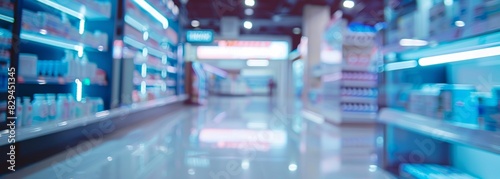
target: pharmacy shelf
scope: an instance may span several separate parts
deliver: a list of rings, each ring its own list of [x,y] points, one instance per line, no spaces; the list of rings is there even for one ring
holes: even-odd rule
[[[341,82],[342,86],[347,87],[363,87],[370,88],[377,87],[377,81],[368,81],[352,80],[344,80]]]
[[[0,20],[5,21],[11,23],[15,22],[14,21],[13,14],[13,10],[8,9],[6,8],[0,7]]]
[[[110,11],[108,10],[105,12],[101,12],[95,8],[91,8],[88,4],[84,4],[81,2],[76,1],[60,0],[37,0],[38,2],[54,8],[55,9],[62,11],[70,15],[75,16],[79,16],[83,17],[87,20],[106,20],[110,19]],[[85,13],[79,13],[83,8],[85,11]]]
[[[89,45],[84,44],[80,42],[74,41],[61,37],[59,37],[51,35],[45,35],[38,33],[26,31],[22,31],[20,36],[22,40],[33,42],[61,48],[78,51],[79,49],[90,51],[106,51],[105,47],[103,46],[97,47],[93,47]]]
[[[18,76],[18,80],[17,83],[20,84],[35,84],[39,85],[48,84],[55,84],[64,85],[68,84],[75,83],[76,78],[53,77],[26,77]],[[91,80],[90,81],[90,85],[106,86],[107,84],[105,81]],[[82,82],[86,81],[82,79]]]
[[[471,146],[480,149],[498,154],[500,154],[500,131],[490,131],[482,129],[478,127],[468,126],[449,122],[438,119],[423,116],[406,112],[393,109],[386,108],[381,111],[379,116],[379,120],[389,125],[393,125],[405,129],[416,132],[423,135],[447,142]]]
[[[348,96],[342,96],[340,99],[341,102],[352,103],[364,103],[373,104],[377,104],[378,100],[376,97],[366,97]]]
[[[45,123],[38,126],[23,128],[18,128],[16,131],[16,142],[18,142],[38,137],[55,133],[75,128],[84,126],[101,121],[128,115],[149,109],[179,102],[186,100],[188,98],[184,95],[180,96],[171,96],[166,98],[140,103],[130,105],[110,110],[99,112],[92,116],[85,117],[77,119],[65,121],[57,121]],[[8,130],[0,131],[0,146],[8,144]]]

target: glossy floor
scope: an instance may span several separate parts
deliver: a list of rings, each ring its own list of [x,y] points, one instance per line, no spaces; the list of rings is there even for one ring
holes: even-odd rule
[[[376,166],[375,128],[371,126],[345,127],[336,127],[329,124],[316,124],[293,114],[285,115],[275,108],[267,97],[217,97],[209,100],[209,104],[204,106],[186,107],[182,110],[167,114],[161,118],[145,120],[143,124],[115,132],[103,139],[98,136],[92,140],[75,147],[69,148],[64,152],[16,172],[7,178],[107,178],[155,178],[189,179],[193,178],[208,179],[212,178],[217,179],[243,178],[250,179],[313,179],[317,178],[368,179],[379,179],[392,178]]]

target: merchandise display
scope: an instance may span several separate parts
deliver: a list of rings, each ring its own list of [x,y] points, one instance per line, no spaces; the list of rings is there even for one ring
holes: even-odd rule
[[[433,165],[429,164],[425,165],[421,164],[403,164],[401,167],[401,175],[403,179],[443,179],[447,178],[466,179],[479,179],[476,177],[474,177],[468,174],[456,169],[452,167],[439,165]]]
[[[182,75],[182,62],[178,60],[178,39],[172,39],[178,32],[177,18],[178,10],[167,6],[167,1],[139,1],[128,0],[126,4],[105,0],[78,0],[72,1],[56,0],[25,1],[21,2],[8,0],[0,2],[0,72],[0,88],[3,95],[0,100],[0,123],[5,124],[8,115],[15,115],[18,129],[19,140],[34,138],[86,125],[99,120],[130,104],[119,99],[125,91],[120,89],[121,73],[136,74],[126,82],[137,90],[126,93],[131,97],[134,96],[134,102],[143,102],[183,94],[177,83]],[[120,58],[130,51],[137,56],[130,61],[136,65],[134,69],[119,71],[123,61],[113,61],[118,50]],[[15,78],[15,96],[7,98],[6,88]],[[152,10],[161,10],[169,13],[168,20],[159,18]],[[118,14],[118,9],[127,7],[126,14]],[[11,112],[7,106],[15,103],[15,113]],[[122,26],[116,25],[117,20],[126,21]],[[10,72],[11,62],[15,70],[15,76]],[[124,36],[117,36],[116,31],[124,31]],[[148,9],[148,3],[155,4],[154,9]],[[145,111],[148,106],[139,108]],[[179,101],[184,98],[174,98]],[[8,125],[2,125],[2,130]],[[115,41],[122,41],[121,45]],[[15,51],[10,48],[20,49]]]
[[[141,102],[168,97],[177,94],[177,84],[179,79],[178,68],[179,60],[177,56],[177,48],[175,42],[177,40],[161,34],[168,34],[170,28],[162,19],[168,17],[150,15],[149,9],[145,9],[138,3],[132,0],[127,0],[126,3],[125,23],[123,27],[124,31],[124,35],[123,39],[125,44],[125,52],[131,54],[134,70],[133,75],[129,82],[134,86],[131,92],[132,102]],[[175,18],[172,8],[167,8],[171,2],[167,2],[155,0],[149,2],[159,8],[155,9],[162,14],[167,14],[169,18]]]
[[[415,22],[425,28],[415,28],[416,35],[405,37],[408,43],[386,44],[385,51],[385,67],[383,85],[380,90],[387,107],[380,110],[379,118],[385,125],[385,145],[383,151],[388,152],[384,157],[386,169],[404,178],[495,178],[499,171],[492,168],[485,169],[490,165],[497,165],[500,158],[498,149],[499,143],[500,115],[497,82],[492,78],[498,76],[499,64],[493,63],[499,59],[498,54],[487,50],[498,48],[498,14],[500,0],[482,1],[449,0],[451,1],[433,1],[428,4],[409,7],[404,14],[421,14],[415,17]],[[433,153],[425,153],[425,157],[421,161],[408,163],[402,159],[411,161],[416,152],[425,151],[429,148],[421,147],[428,144],[433,147]],[[403,11],[393,9],[393,17],[403,17]],[[392,28],[384,32],[392,37],[396,30]],[[426,144],[406,140],[413,138],[417,141],[424,140]],[[483,153],[491,153],[487,158]],[[492,76],[488,80],[483,76]],[[468,175],[460,171],[468,171]],[[445,166],[433,164],[445,164]]]
[[[355,119],[355,121],[363,120],[372,121],[375,119],[378,108],[377,102],[378,92],[377,86],[378,76],[375,70],[378,59],[378,51],[375,42],[375,32],[358,32],[351,29],[346,32],[343,42],[343,55],[341,92],[341,104],[340,106],[343,113],[342,117],[347,121]]]

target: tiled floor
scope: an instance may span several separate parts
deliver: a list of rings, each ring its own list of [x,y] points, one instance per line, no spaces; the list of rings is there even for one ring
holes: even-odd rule
[[[379,179],[392,178],[376,167],[375,136],[375,128],[370,126],[346,127],[335,127],[329,124],[317,124],[293,115],[286,116],[279,112],[266,97],[216,97],[210,99],[208,105],[197,107],[187,107],[180,111],[168,114],[160,118],[130,129],[118,131],[101,141],[98,140],[69,149],[58,155],[18,171],[7,178],[71,178],[75,179],[104,178],[108,179],[113,178],[125,179],[130,178],[158,178],[189,179],[193,178],[210,179],[250,178],[255,179],[313,179],[317,178],[334,179]]]

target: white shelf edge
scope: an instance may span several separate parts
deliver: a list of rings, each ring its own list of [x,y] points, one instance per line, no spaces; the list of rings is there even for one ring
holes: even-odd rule
[[[51,7],[55,9],[63,12],[69,15],[79,18],[83,18],[91,20],[103,20],[110,19],[112,13],[108,12],[110,14],[105,14],[102,12],[97,11],[99,10],[88,8],[88,4],[83,4],[79,2],[74,1],[56,0],[37,0],[38,2]],[[79,11],[83,8],[87,9],[85,13],[80,13]]]
[[[440,119],[436,119],[393,109],[385,108],[380,112],[379,120],[389,125],[393,125],[428,136],[435,139],[458,144],[467,145],[487,151],[500,154],[500,132],[490,131],[466,127],[447,122]]]
[[[43,44],[56,47],[77,51],[80,49],[85,50],[106,51],[105,46],[102,46],[102,50],[97,47],[93,47],[89,45],[81,43],[76,41],[68,40],[64,38],[51,35],[43,35],[38,33],[26,31],[22,31],[20,37],[22,40],[26,40],[32,42]]]
[[[84,117],[77,119],[65,121],[49,122],[36,127],[20,128],[16,128],[16,142],[18,142],[34,138],[67,130],[92,124],[101,121],[113,118],[118,116],[122,116],[127,115],[152,108],[166,105],[171,104],[185,100],[186,96],[172,96],[164,98],[151,101],[145,102],[122,107],[115,109],[100,112],[92,116]],[[8,141],[8,134],[9,130],[2,130],[0,133],[0,146],[9,144]]]
[[[362,97],[346,96],[342,96],[340,99],[341,102],[356,103],[363,103],[376,104],[378,101],[378,99],[374,97]]]
[[[123,40],[124,42],[125,43],[139,50],[143,50],[141,49],[146,48],[148,49],[148,54],[150,54],[161,59],[163,56],[167,56],[168,58],[168,54],[160,51],[160,50],[157,49],[149,46],[132,38],[133,37],[125,36]]]
[[[342,80],[341,84],[345,87],[361,87],[372,88],[376,88],[378,86],[377,81],[368,81],[350,80]]]
[[[14,21],[13,14],[13,10],[8,9],[6,8],[0,7],[0,20],[7,21],[5,22],[13,23]]]

